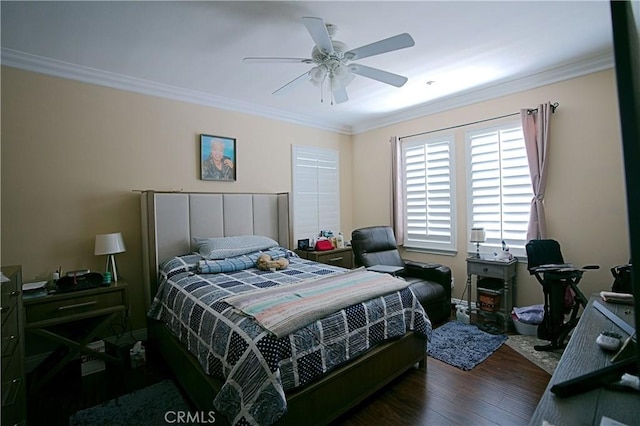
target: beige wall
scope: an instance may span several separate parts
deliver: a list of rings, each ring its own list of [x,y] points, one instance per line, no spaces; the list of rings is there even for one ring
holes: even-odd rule
[[[599,263],[602,269],[586,274],[580,287],[586,295],[604,289],[610,289],[612,281],[609,267],[629,261],[626,204],[622,166],[622,155],[614,70],[608,70],[575,79],[433,115],[357,135],[353,139],[353,163],[354,223],[356,227],[390,223],[390,159],[389,137],[395,135],[400,137],[508,114],[549,101],[560,103],[551,123],[551,147],[549,153],[549,178],[545,202],[549,236],[560,241],[565,260],[578,264]],[[454,297],[461,297],[466,279],[466,266],[468,229],[466,203],[465,134],[467,130],[494,125],[500,121],[493,121],[479,125],[468,126],[455,130],[456,192],[456,216],[458,253],[454,257],[419,253],[406,253],[407,258],[442,263],[451,266],[455,280]],[[526,270],[526,264],[520,262],[518,270],[517,306],[543,302],[542,289]]]
[[[610,266],[628,261],[629,254],[620,142],[614,72],[610,70],[375,130],[351,137],[268,119],[126,92],[2,67],[1,237],[2,264],[22,264],[25,279],[47,276],[60,265],[66,270],[81,268],[102,270],[104,259],[93,255],[94,234],[122,231],[128,251],[118,256],[119,272],[130,281],[134,328],[144,327],[140,233],[139,195],[132,190],[145,189],[199,191],[272,192],[291,191],[291,144],[305,144],[341,150],[341,228],[347,237],[355,227],[389,223],[389,137],[408,135],[507,114],[548,101],[561,103],[553,118],[550,177],[546,200],[550,237],[560,240],[566,259],[577,264],[595,262],[602,265],[602,270],[586,274],[582,287],[586,294],[611,287]],[[231,183],[199,181],[198,135],[202,133],[234,137],[238,140],[238,182]],[[457,202],[458,254],[453,257],[408,252],[407,257],[419,260],[436,261],[451,266],[456,284],[453,297],[460,297],[466,277],[465,263],[467,230],[465,202]],[[522,306],[543,301],[540,287],[520,264],[517,303]],[[464,133],[468,128],[456,130],[456,199],[466,200]]]
[[[61,265],[64,270],[84,268],[100,271],[104,269],[104,257],[93,255],[94,235],[122,231],[128,251],[117,256],[119,273],[129,281],[134,328],[144,327],[139,194],[132,190],[150,189],[161,190],[251,192],[291,192],[291,144],[310,145],[339,150],[341,159],[341,213],[343,229],[352,229],[351,176],[351,148],[349,136],[262,118],[81,83],[2,67],[2,114],[1,197],[2,265],[22,264],[25,281],[40,277],[46,278]],[[221,183],[199,180],[199,133],[237,138],[237,181]]]

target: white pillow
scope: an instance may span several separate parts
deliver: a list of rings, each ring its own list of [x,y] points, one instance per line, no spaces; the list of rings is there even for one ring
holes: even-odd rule
[[[275,247],[279,245],[276,241],[268,237],[253,235],[246,235],[242,236],[225,237],[211,238],[205,238],[193,237],[198,249],[199,254],[208,259],[215,260],[238,256]]]

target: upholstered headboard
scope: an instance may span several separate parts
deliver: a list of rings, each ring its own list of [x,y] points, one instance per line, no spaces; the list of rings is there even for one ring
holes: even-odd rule
[[[263,235],[278,241],[281,246],[290,248],[289,198],[287,193],[261,194],[164,192],[144,191],[141,196],[142,241],[145,287],[145,299],[148,306],[157,291],[158,265],[172,257],[194,251],[193,237],[216,237],[246,235]]]

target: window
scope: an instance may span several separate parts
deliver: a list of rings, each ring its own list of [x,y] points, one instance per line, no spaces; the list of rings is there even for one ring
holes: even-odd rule
[[[293,146],[292,158],[293,166],[293,231],[294,241],[301,239],[311,238],[317,236],[320,230],[331,230],[337,233],[340,228],[339,155],[338,151],[313,147],[299,146]]]
[[[516,256],[526,256],[525,246],[530,207],[533,194],[522,129],[520,124],[511,124],[475,131],[468,132],[466,137],[468,160],[468,197],[469,227],[484,227],[486,232],[486,242],[481,245],[497,252],[501,249],[502,240],[508,245],[512,254]],[[469,242],[468,252],[475,252],[475,247]]]
[[[452,197],[454,191],[453,172],[453,134],[441,137],[426,139],[414,139],[402,142],[402,162],[404,171],[403,180],[404,191],[405,233],[405,247],[431,250],[441,252],[454,252],[456,248],[455,243],[454,208]]]

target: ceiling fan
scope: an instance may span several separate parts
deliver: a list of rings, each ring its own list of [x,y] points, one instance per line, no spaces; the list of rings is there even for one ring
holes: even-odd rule
[[[315,43],[311,53],[311,58],[259,57],[247,57],[242,60],[249,63],[297,63],[312,64],[316,66],[273,92],[274,95],[283,94],[300,83],[308,79],[313,84],[321,88],[321,102],[324,83],[328,83],[332,98],[337,103],[342,103],[348,100],[346,87],[353,79],[355,74],[375,80],[397,87],[403,86],[408,81],[406,77],[379,69],[351,62],[356,60],[413,46],[415,42],[408,33],[404,33],[353,49],[349,50],[346,44],[332,39],[338,28],[334,25],[325,23],[321,18],[313,17],[303,17],[302,20]]]

